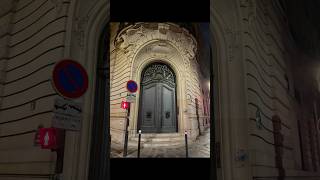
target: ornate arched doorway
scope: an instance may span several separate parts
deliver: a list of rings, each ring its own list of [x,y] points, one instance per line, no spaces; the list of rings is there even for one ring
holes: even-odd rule
[[[144,69],[141,75],[141,81],[140,85],[141,89],[139,114],[138,129],[141,129],[145,133],[170,133],[177,132],[177,119],[176,96],[176,78],[174,72],[167,64],[157,62],[149,65]]]

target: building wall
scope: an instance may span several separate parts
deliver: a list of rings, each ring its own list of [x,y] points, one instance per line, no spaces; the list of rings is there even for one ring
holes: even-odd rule
[[[252,149],[250,155],[254,170],[253,177],[257,178],[267,176],[279,176],[278,165],[277,166],[275,149],[277,145],[274,139],[276,132],[272,125],[272,119],[275,115],[279,116],[281,123],[281,133],[283,137],[283,144],[279,146],[283,149],[282,162],[286,177],[303,175],[300,171],[302,170],[299,134],[298,129],[299,107],[294,96],[294,91],[293,84],[296,83],[291,75],[295,73],[292,68],[292,61],[296,47],[291,37],[285,13],[283,8],[278,1],[253,1],[244,8],[250,8],[254,9],[251,14],[244,14],[243,22],[245,39],[244,46],[248,87],[248,117],[252,122],[250,128],[250,133],[251,137],[250,141]],[[260,131],[257,127],[256,116],[257,107],[261,110],[262,124],[263,127]],[[312,125],[303,128],[312,134],[309,136],[314,136]],[[310,154],[316,151],[316,147],[312,147],[304,153]],[[317,160],[316,152],[312,159]],[[316,141],[314,137],[308,139]],[[303,138],[301,143],[307,142]],[[306,135],[301,136],[306,137]]]
[[[48,150],[43,150],[34,145],[35,132],[39,125],[46,127],[51,126],[52,111],[53,99],[58,96],[51,86],[51,72],[54,65],[63,55],[66,24],[69,1],[63,1],[54,3],[48,0],[26,1],[11,1],[1,2],[1,6],[2,14],[0,18],[1,28],[1,82],[0,115],[0,177],[10,174],[13,178],[48,179],[49,175],[54,173],[56,157],[55,153]]]
[[[282,175],[287,179],[319,179],[318,163],[317,132],[310,111],[312,104],[310,100],[317,97],[315,93],[306,99],[306,94],[318,90],[297,79],[297,70],[304,66],[297,66],[297,61],[307,60],[299,55],[297,46],[291,37],[285,12],[279,1],[262,0],[240,1],[216,1],[213,10],[213,30],[218,35],[216,44],[218,51],[218,64],[221,60],[221,52],[225,52],[228,59],[228,69],[231,70],[235,64],[239,64],[234,73],[228,72],[229,77],[234,77],[235,72],[239,76],[244,75],[244,93],[238,95],[246,96],[245,101],[240,101],[246,109],[246,116],[241,116],[231,107],[231,113],[246,118],[241,120],[243,125],[237,127],[239,118],[230,117],[222,120],[221,124],[229,119],[234,125],[230,125],[230,129],[237,129],[238,137],[232,133],[228,134],[233,139],[235,144],[231,146],[230,162],[224,154],[230,154],[227,146],[223,146],[222,153],[222,171],[228,171],[228,165],[232,170],[231,175],[221,173],[227,179],[276,179]],[[305,98],[305,103],[299,103],[295,95],[295,87],[299,87],[299,91]],[[280,118],[280,129],[274,122],[275,116]],[[257,109],[260,109],[261,123],[257,117]],[[232,96],[232,89],[229,101],[236,101],[236,97]],[[222,128],[222,139],[227,136]],[[230,88],[234,83],[232,79],[228,83]],[[300,140],[298,127],[302,130]],[[220,65],[220,76],[224,74]],[[312,89],[308,93],[301,89]],[[301,148],[305,157],[301,159]],[[221,42],[224,37],[227,46]],[[307,73],[311,68],[303,68]],[[226,11],[226,6],[233,10]],[[221,109],[223,115],[227,110]],[[307,169],[303,168],[302,160]],[[308,75],[309,79],[316,77]],[[241,91],[239,84],[237,90]],[[283,151],[277,153],[277,149]],[[221,89],[226,88],[221,85]]]
[[[91,124],[93,117],[93,109],[95,77],[96,61],[91,59],[97,59],[97,47],[99,36],[109,17],[108,2],[103,0],[91,1],[76,0],[72,1],[66,0],[55,1],[51,0],[7,0],[1,1],[0,12],[0,97],[0,179],[50,179],[55,172],[56,164],[56,153],[49,150],[44,150],[33,144],[38,126],[51,127],[52,112],[54,99],[58,96],[51,83],[51,75],[54,64],[63,58],[72,58],[82,64],[88,72],[89,78],[89,87],[87,93],[76,101],[83,102],[85,108],[81,131],[66,132],[66,138],[63,175],[63,179],[87,179],[90,153]]]
[[[275,158],[275,144],[274,139],[275,131],[273,128],[272,117],[277,114],[281,120],[281,132],[284,137],[284,142],[282,147],[284,151],[283,162],[285,169],[295,169],[298,165],[299,157],[299,153],[295,154],[295,150],[300,150],[292,140],[296,140],[299,138],[295,138],[297,123],[296,117],[294,115],[295,111],[294,106],[295,101],[288,90],[285,75],[290,73],[290,68],[288,59],[290,53],[287,49],[289,48],[286,39],[288,39],[286,24],[281,8],[278,3],[269,1],[256,1],[252,8],[256,8],[256,14],[245,14],[246,18],[243,18],[245,39],[244,46],[248,85],[247,89],[248,103],[248,115],[250,120],[251,142],[251,155],[254,168],[263,169],[269,176],[277,174]],[[261,122],[263,127],[260,131],[256,125],[256,113],[258,107],[261,112]],[[256,177],[263,176],[262,174],[254,174]]]
[[[294,76],[295,84],[294,88],[297,101],[297,110],[299,123],[299,127],[301,135],[301,169],[312,172],[318,171],[319,167],[319,124],[319,109],[318,105],[319,95],[317,78],[318,77],[318,70],[319,66],[318,59],[315,57],[306,56],[303,52],[298,50],[295,55],[293,59],[295,60],[294,69],[295,73]]]

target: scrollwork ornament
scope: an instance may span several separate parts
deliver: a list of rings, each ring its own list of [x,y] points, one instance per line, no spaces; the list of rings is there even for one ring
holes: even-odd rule
[[[156,39],[164,41],[173,41],[174,45],[175,43],[177,47],[178,48],[182,55],[191,60],[195,56],[196,52],[196,43],[191,34],[190,34],[186,31],[178,32],[174,32],[169,29],[171,28],[166,28],[166,36],[159,36],[159,25],[157,29],[147,28],[149,26],[147,26],[143,23],[137,25],[130,27],[116,37],[115,45],[121,49],[124,49],[128,54],[130,51],[134,52],[138,49],[139,45],[139,44],[143,44],[147,41],[151,40],[152,39]],[[168,25],[168,27],[170,26],[174,26],[172,25]],[[171,38],[166,38],[166,37],[170,37]]]

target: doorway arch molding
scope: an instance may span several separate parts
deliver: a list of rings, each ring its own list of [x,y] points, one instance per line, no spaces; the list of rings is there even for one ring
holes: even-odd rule
[[[174,62],[174,59],[169,58],[155,57],[152,57],[145,59],[139,63],[136,67],[137,67],[136,73],[134,75],[133,73],[133,78],[139,85],[141,81],[141,76],[143,71],[148,65],[159,62],[163,63],[169,66],[173,71],[176,77],[176,82],[177,104],[178,108],[182,109],[186,107],[185,102],[186,100],[183,94],[185,94],[185,90],[182,88],[186,86],[185,85],[183,76],[184,72],[183,73],[177,62]],[[135,128],[136,129],[138,125],[139,108],[138,107],[140,106],[139,101],[141,95],[138,91],[136,99],[136,103],[132,105],[132,110],[133,114],[131,114],[131,118],[133,119],[133,124],[129,127],[134,131],[131,131],[133,135],[136,134]],[[180,112],[177,119],[178,121],[178,133],[183,133],[185,129],[187,129],[188,126],[186,121],[184,121],[184,113]]]
[[[187,90],[190,86],[191,81],[188,81],[192,75],[192,73],[197,71],[192,71],[197,63],[196,57],[197,49],[197,43],[194,37],[185,29],[173,23],[136,23],[125,28],[118,33],[113,44],[126,55],[129,68],[130,68],[130,79],[134,80],[138,83],[140,83],[141,73],[144,68],[149,64],[153,62],[163,62],[169,65],[174,71],[177,77],[177,104],[179,113],[178,118],[178,133],[182,133],[186,130],[191,129],[190,123],[187,119],[188,107]],[[138,111],[140,94],[138,92],[136,97],[137,101],[132,107],[130,117],[134,122],[130,124],[131,134],[136,134],[136,130],[138,122],[138,117],[139,109]]]
[[[89,82],[88,89],[84,96],[76,100],[83,103],[83,117],[81,123],[81,127],[80,131],[67,131],[66,136],[63,171],[63,179],[74,180],[87,180],[89,175],[89,171],[92,136],[94,113],[94,109],[96,81],[97,77],[96,76],[98,64],[97,60],[99,56],[98,52],[101,35],[107,26],[107,24],[110,19],[110,5],[109,0],[98,0],[92,1],[80,0],[71,1],[68,11],[68,19],[66,25],[65,47],[64,54],[65,57],[74,59],[83,65],[89,75]]]
[[[177,105],[179,109],[178,122],[178,133],[182,133],[191,126],[188,124],[185,112],[183,110],[187,108],[187,101],[185,95],[187,94],[186,89],[186,79],[189,77],[188,72],[190,68],[188,66],[184,61],[181,54],[171,43],[166,41],[152,40],[143,45],[139,50],[132,61],[131,66],[131,79],[136,81],[139,85],[140,84],[142,72],[147,66],[153,63],[160,62],[167,64],[171,68],[175,74],[176,78]],[[130,118],[134,120],[130,127],[132,134],[136,134],[136,130],[138,123],[139,104],[140,94],[138,90],[136,99],[136,103],[132,105],[132,113]],[[156,49],[160,42],[161,47],[167,47],[163,49]],[[166,51],[162,53],[158,51]]]

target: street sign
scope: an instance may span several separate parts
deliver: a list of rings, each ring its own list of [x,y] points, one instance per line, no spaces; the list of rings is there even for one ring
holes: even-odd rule
[[[53,127],[64,129],[73,130],[80,130],[81,126],[82,114],[82,107],[81,103],[77,103],[70,100],[62,99],[63,98],[58,98],[55,100],[53,113],[54,113],[52,124]]]
[[[56,149],[58,145],[57,142],[57,132],[55,128],[40,128],[39,131],[39,144],[40,144],[42,149]]]
[[[130,102],[122,101],[121,104],[121,108],[124,109],[128,109],[130,105]]]
[[[136,94],[131,93],[127,95],[126,100],[128,102],[134,103],[136,100]]]
[[[53,85],[58,93],[64,97],[67,98],[78,98],[83,95],[86,91],[88,87],[88,76],[86,70],[82,67],[83,66],[74,60],[66,59],[57,63],[54,68],[52,77],[53,79]]]
[[[127,90],[132,93],[136,92],[138,88],[138,86],[136,82],[132,80],[129,80],[127,83]]]

